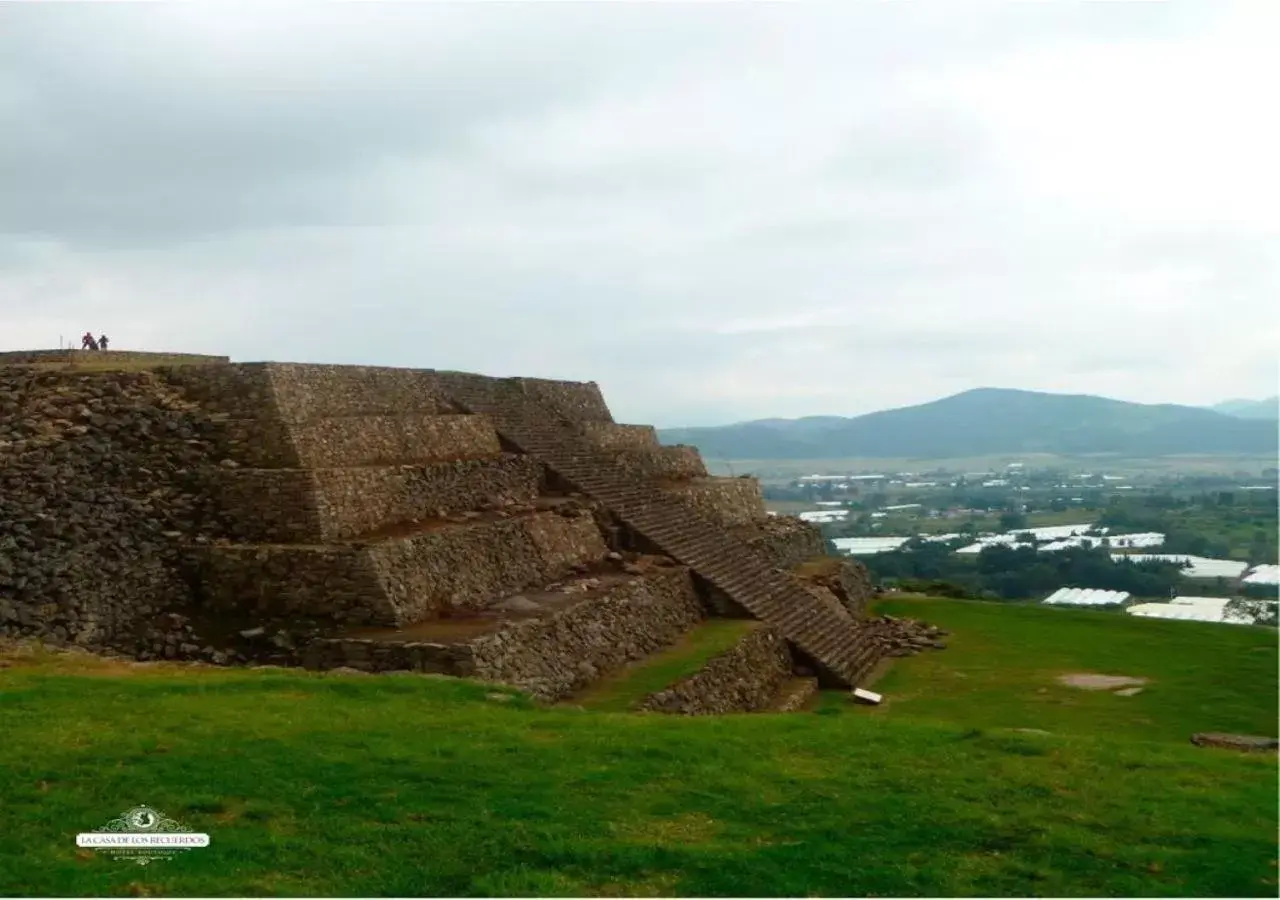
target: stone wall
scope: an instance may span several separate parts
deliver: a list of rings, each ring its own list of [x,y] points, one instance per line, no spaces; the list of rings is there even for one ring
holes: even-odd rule
[[[218,516],[208,503],[207,478],[228,447],[220,423],[149,372],[79,373],[0,367],[0,634],[34,636],[86,645],[131,642],[154,615],[191,599],[179,567],[181,544],[219,533]]]
[[[727,526],[741,525],[766,518],[759,481],[753,477],[721,478],[710,477],[680,482],[665,482],[662,487],[701,516],[713,522]]]
[[[208,413],[222,419],[229,443],[226,457],[241,465],[253,467],[297,467],[301,465],[289,428],[280,416],[269,371],[264,365],[224,365],[163,367],[156,370],[158,377]]]
[[[554,582],[577,566],[599,561],[609,552],[588,510],[572,517],[545,513],[513,519],[452,526],[402,539],[377,542],[367,547],[394,613],[395,624],[414,623],[446,613],[481,609],[493,599]]]
[[[485,416],[404,413],[399,415],[374,415],[324,418],[302,423],[290,423],[287,428],[297,467],[323,468],[395,464],[498,457],[501,452],[500,442],[491,422]]]
[[[821,588],[824,594],[832,596],[856,619],[866,618],[868,604],[874,595],[874,590],[869,573],[861,563],[842,557],[826,556],[813,558],[793,567],[793,573],[812,586]]]
[[[655,427],[647,425],[625,424],[587,421],[578,424],[579,430],[585,438],[601,450],[610,451],[625,451],[629,450],[642,451],[654,449],[660,446]]]
[[[770,708],[781,689],[792,677],[793,663],[787,642],[771,628],[761,625],[751,630],[729,650],[711,659],[697,672],[646,698],[638,705],[641,710],[692,715],[758,711]]]
[[[826,555],[826,541],[817,527],[792,516],[769,516],[734,528],[734,533],[780,568],[791,568],[807,560]]]
[[[589,598],[547,617],[515,623],[500,633],[472,641],[474,673],[478,677],[514,685],[545,699],[560,699],[631,661],[638,660],[672,644],[702,618],[702,609],[686,570],[677,568],[656,571],[609,590],[603,597]]]
[[[187,548],[183,559],[195,588],[195,608],[207,618],[221,619],[241,627],[259,623],[282,625],[296,619],[351,625],[397,625],[397,618],[368,548],[358,545],[335,545],[331,546],[226,544]]]
[[[319,508],[322,527],[321,540],[336,540],[367,534],[381,527],[441,518],[466,511],[531,504],[537,498],[543,478],[543,467],[530,457],[508,454],[492,459],[461,459],[439,464],[313,470],[319,492]]]
[[[358,544],[318,545],[219,545],[193,549],[188,553],[194,581],[200,585],[200,608],[227,616],[281,622],[291,617],[326,620],[333,624],[403,626],[447,613],[478,610],[497,597],[553,582],[577,567],[601,560],[608,552],[587,509],[570,516],[548,513],[453,524],[413,535]]]
[[[839,571],[839,589],[834,591],[855,618],[862,619],[868,615],[870,603],[875,594],[874,585],[868,570],[864,565],[853,560],[842,559]]]
[[[345,666],[375,672],[406,670],[474,677],[515,686],[546,700],[561,699],[611,671],[672,645],[702,617],[701,609],[687,571],[681,568],[657,569],[603,592],[535,618],[509,622],[495,631],[464,642],[389,641],[365,638],[323,639],[312,642],[302,654],[307,667],[326,669]]]
[[[280,414],[287,422],[305,422],[320,418],[359,416],[402,416],[408,414],[440,414],[453,412],[454,408],[442,391],[434,372],[430,370],[356,366],[276,363],[261,363],[267,372]]]
[[[529,457],[508,454],[492,459],[474,459],[424,465],[371,466],[313,469],[223,469],[217,482],[217,500],[233,523],[229,535],[237,540],[262,543],[329,542],[364,536],[384,527],[442,518],[465,511],[532,503],[538,495],[543,468]]]
[[[707,477],[707,472],[696,447],[677,445],[663,447],[615,451],[610,455],[627,479],[642,481],[648,480],[675,481]]]
[[[514,379],[531,399],[552,409],[570,421],[578,422],[613,423],[612,415],[596,382],[573,382],[531,378]]]

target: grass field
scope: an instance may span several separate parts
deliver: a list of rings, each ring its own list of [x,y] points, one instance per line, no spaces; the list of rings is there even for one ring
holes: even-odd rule
[[[966,724],[978,728],[1036,728],[1060,734],[1098,734],[1148,741],[1186,742],[1194,731],[1221,731],[1277,736],[1277,701],[1280,696],[1276,631],[1260,628],[1141,618],[1101,611],[973,601],[895,599],[877,604],[878,612],[921,619],[951,631],[946,651],[926,653],[891,667],[873,689],[886,695],[885,704],[860,714],[902,721],[955,722],[960,708]],[[1140,694],[1128,697],[1064,686],[1057,681],[1059,674],[1096,673],[1149,679]],[[824,707],[848,711],[843,695],[825,699]]]
[[[0,680],[0,895],[303,895],[1276,896],[1276,757],[1191,747],[1190,731],[1220,728],[1275,734],[1276,662],[1275,632],[999,605],[894,600],[884,610],[929,618],[953,631],[948,650],[898,661],[878,683],[887,704],[870,709],[827,697],[820,714],[675,718],[533,706],[518,694],[464,681],[406,675],[371,677],[128,665],[63,656],[11,657]],[[212,838],[212,846],[144,868],[75,849],[73,837],[144,801]],[[1137,675],[1153,679],[1144,694],[1129,698],[1052,687],[1052,676],[1065,670]]]

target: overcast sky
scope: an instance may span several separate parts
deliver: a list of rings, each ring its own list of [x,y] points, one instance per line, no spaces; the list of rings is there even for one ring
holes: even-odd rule
[[[599,381],[619,421],[707,425],[767,416],[852,415],[985,386],[1101,394],[1135,401],[1198,403],[1275,393],[1280,345],[1279,2],[1194,4],[616,4],[348,5],[302,7],[0,4],[0,349],[50,347],[87,329],[110,334],[114,347],[230,354],[234,358],[410,366]]]

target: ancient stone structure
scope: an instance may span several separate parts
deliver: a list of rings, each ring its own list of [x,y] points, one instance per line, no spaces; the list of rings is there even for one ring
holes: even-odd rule
[[[883,625],[864,619],[871,586],[860,565],[825,558],[818,530],[791,518],[766,516],[754,478],[710,478],[695,447],[661,447],[651,427],[615,423],[597,385],[423,370],[268,363],[233,364],[219,357],[47,351],[0,355],[0,634],[132,652],[140,657],[434,672],[512,683],[546,699],[564,698],[610,672],[671,645],[708,615],[729,615],[760,620],[736,647],[641,704],[648,709],[693,713],[799,708],[818,683],[855,685],[887,651],[899,649]]]

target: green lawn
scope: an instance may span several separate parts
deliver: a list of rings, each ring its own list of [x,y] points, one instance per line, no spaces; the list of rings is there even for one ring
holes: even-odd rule
[[[600,680],[571,703],[602,712],[623,712],[631,709],[646,697],[698,671],[710,659],[729,650],[751,630],[760,624],[752,620],[730,619],[709,619],[699,624],[673,646],[613,675]]]
[[[1112,612],[972,601],[895,599],[875,604],[876,612],[922,619],[951,631],[946,650],[932,651],[895,663],[873,689],[886,695],[882,706],[859,713],[898,721],[955,722],[961,709],[965,723],[980,728],[1036,728],[1057,733],[1094,734],[1182,744],[1197,731],[1222,731],[1277,736],[1278,659],[1275,629],[1139,618]],[[1089,691],[1060,684],[1057,676],[1074,673],[1117,675],[1149,679],[1141,693],[1126,698],[1107,691]],[[846,709],[843,698],[824,698],[823,708]]]
[[[993,605],[895,601],[884,609],[927,616],[956,632],[947,651],[898,661],[878,686],[890,701],[881,709],[842,706],[839,713],[681,718],[537,707],[511,692],[464,681],[406,675],[372,677],[84,663],[66,658],[11,662],[0,678],[0,895],[224,895],[1276,896],[1276,758],[1191,747],[1190,730],[1228,727],[1275,734],[1275,633]],[[211,847],[144,868],[75,849],[73,837],[144,801],[212,836]],[[1062,693],[1075,704],[1044,703],[1031,683],[1060,668],[1151,676],[1150,691],[1131,699]],[[1040,727],[1052,734],[1019,733],[1013,727]]]

